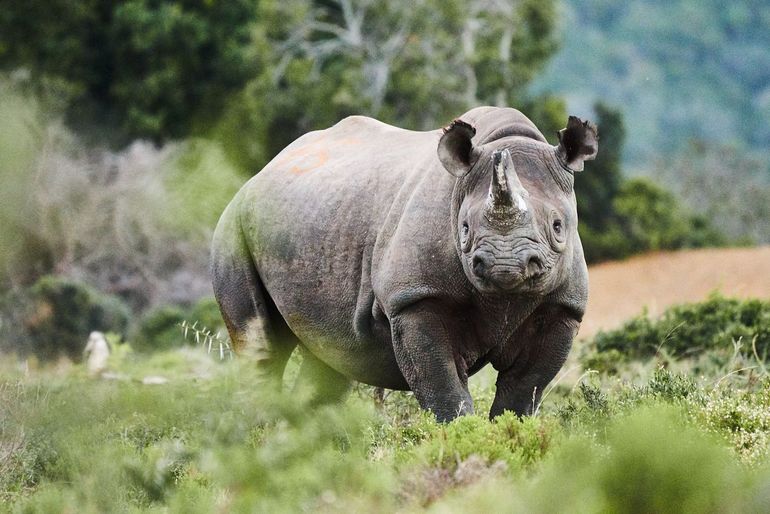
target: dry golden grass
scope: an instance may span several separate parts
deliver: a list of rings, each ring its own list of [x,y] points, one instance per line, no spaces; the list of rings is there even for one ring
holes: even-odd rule
[[[654,317],[660,315],[670,305],[705,299],[711,292],[718,291],[727,296],[743,298],[770,298],[770,246],[750,248],[705,249],[674,252],[661,252],[636,257],[623,261],[604,263],[589,268],[590,291],[588,307],[580,332],[579,338],[590,337],[600,330],[615,328],[647,307],[649,314]]]

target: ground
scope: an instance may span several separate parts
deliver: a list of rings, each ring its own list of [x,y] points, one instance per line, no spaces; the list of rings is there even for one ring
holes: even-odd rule
[[[658,316],[671,305],[702,300],[716,290],[726,296],[742,298],[770,298],[770,246],[763,247],[706,249],[672,252],[661,252],[633,257],[623,261],[603,263],[589,269],[590,285],[589,303],[579,336],[588,339],[601,329],[614,329],[646,307],[651,316]]]

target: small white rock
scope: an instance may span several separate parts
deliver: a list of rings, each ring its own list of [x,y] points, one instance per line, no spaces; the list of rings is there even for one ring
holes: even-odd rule
[[[91,376],[100,376],[106,369],[110,351],[109,346],[103,333],[98,331],[94,331],[90,333],[88,341],[84,351],[84,356],[87,357],[87,367],[88,371]]]

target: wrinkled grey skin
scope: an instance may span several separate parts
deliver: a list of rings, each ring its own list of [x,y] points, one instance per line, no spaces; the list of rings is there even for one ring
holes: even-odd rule
[[[290,352],[299,344],[305,353],[299,379],[317,383],[318,394],[328,400],[342,396],[351,379],[386,388],[413,391],[421,406],[432,411],[441,421],[474,411],[467,378],[489,362],[499,372],[491,418],[509,409],[519,415],[531,414],[544,388],[563,365],[582,318],[587,299],[587,271],[578,234],[573,179],[585,160],[596,156],[596,127],[571,116],[557,146],[551,146],[532,123],[516,109],[484,107],[469,111],[443,131],[416,132],[399,129],[365,117],[351,117],[326,130],[305,134],[286,148],[240,190],[222,215],[214,236],[211,268],[215,293],[236,349],[255,358],[259,371],[279,384]]]

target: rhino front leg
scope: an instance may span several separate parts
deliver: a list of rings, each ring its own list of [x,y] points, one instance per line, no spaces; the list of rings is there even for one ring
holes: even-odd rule
[[[414,393],[421,407],[434,413],[439,422],[449,421],[460,415],[473,413],[473,403],[467,387],[467,376],[458,370],[454,356],[450,316],[437,302],[423,301],[408,307],[391,317],[391,325],[395,355],[400,369],[410,388]]]
[[[508,348],[497,359],[492,361],[493,366],[500,371],[496,383],[496,393],[490,412],[490,418],[494,418],[507,410],[512,411],[519,416],[531,415],[539,404],[544,389],[555,376],[564,364],[580,324],[578,320],[573,317],[563,308],[556,306],[548,306],[539,308],[517,332]],[[519,348],[519,353],[512,353]]]

